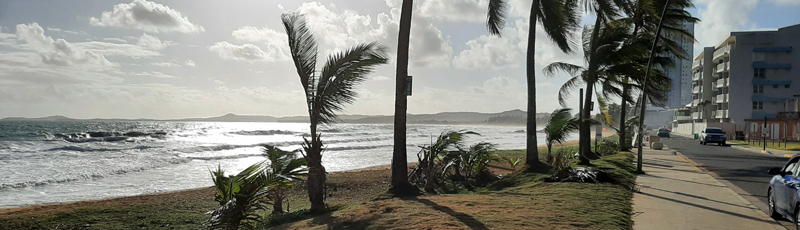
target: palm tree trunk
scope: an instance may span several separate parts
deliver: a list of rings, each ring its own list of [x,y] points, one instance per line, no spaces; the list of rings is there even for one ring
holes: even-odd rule
[[[588,80],[586,83],[586,88],[587,88],[584,100],[583,117],[584,121],[587,121],[591,119],[592,104],[593,87],[597,78],[597,69],[598,61],[595,57],[596,49],[595,44],[603,22],[602,15],[598,14],[596,20],[592,33],[590,44],[590,61],[588,71]],[[582,122],[580,125],[580,133],[579,148],[581,149],[580,164],[588,164],[590,159],[598,159],[591,151],[590,127],[588,122]]]
[[[282,189],[275,190],[275,192],[279,194],[276,195],[276,199],[273,200],[273,210],[272,212],[273,214],[278,213],[282,213],[284,212],[283,205],[283,201],[286,197],[286,191]]]
[[[406,77],[408,74],[409,45],[413,0],[403,0],[399,28],[398,46],[397,53],[395,110],[394,119],[394,139],[392,165],[392,187],[391,191],[397,196],[415,195],[419,191],[408,182],[408,171],[406,141],[407,97],[405,94],[407,82]]]
[[[620,122],[620,131],[619,136],[620,150],[623,151],[627,151],[629,150],[627,146],[626,139],[626,114],[627,104],[626,97],[628,93],[628,87],[624,85],[623,84],[621,105]],[[627,85],[628,81],[628,77],[625,78],[625,82]]]
[[[526,163],[531,169],[541,164],[539,157],[537,140],[536,111],[536,99],[535,54],[535,42],[537,19],[536,11],[538,13],[539,4],[539,0],[534,0],[531,7],[528,40],[526,62],[527,98],[527,111],[526,134]]]
[[[315,213],[323,212],[325,209],[324,199],[326,175],[324,167],[321,164],[321,156],[322,144],[319,136],[317,133],[317,120],[312,117],[311,120],[311,144],[309,152],[306,157],[309,169],[307,177],[307,185],[308,193],[311,204],[311,212],[317,212]]]

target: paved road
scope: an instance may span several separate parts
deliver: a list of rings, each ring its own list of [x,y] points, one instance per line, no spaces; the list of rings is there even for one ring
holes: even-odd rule
[[[757,153],[730,147],[731,146],[717,146],[716,144],[700,145],[698,141],[692,139],[681,137],[674,137],[672,138],[662,138],[661,141],[671,149],[679,152],[694,161],[702,165],[701,167],[717,175],[721,178],[740,188],[751,195],[751,197],[744,197],[752,203],[766,213],[767,211],[767,195],[768,184],[772,176],[766,173],[770,168],[777,167],[781,167],[787,162],[788,158]],[[643,165],[646,172],[646,167],[659,167],[656,162]],[[787,224],[784,220],[782,224]]]

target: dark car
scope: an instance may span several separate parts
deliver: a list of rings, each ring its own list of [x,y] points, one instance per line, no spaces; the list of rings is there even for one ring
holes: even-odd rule
[[[700,144],[704,145],[708,143],[716,143],[719,145],[726,145],[726,134],[721,128],[709,127],[700,133]]]
[[[667,129],[661,128],[663,129],[659,129],[657,135],[660,137],[664,137],[669,138],[670,136],[670,131]]]
[[[800,156],[794,156],[781,168],[773,168],[768,171],[769,175],[774,175],[769,184],[768,193],[768,211],[771,217],[776,218],[784,217],[792,221],[797,225],[800,218],[800,191],[798,191],[798,187],[800,187],[800,181],[797,180],[800,178],[800,164],[797,163],[800,161]]]

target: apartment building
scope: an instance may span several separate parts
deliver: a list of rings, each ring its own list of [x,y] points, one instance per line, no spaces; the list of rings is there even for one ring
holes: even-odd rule
[[[673,128],[689,134],[689,126],[695,127],[695,132],[708,123],[743,123],[752,119],[777,118],[779,112],[795,111],[800,97],[800,71],[792,69],[800,66],[800,51],[793,48],[800,48],[800,24],[771,31],[755,31],[733,32],[715,47],[705,47],[692,63],[692,75],[691,102],[676,110]]]
[[[678,108],[682,107],[691,102],[692,98],[691,90],[692,84],[692,60],[691,56],[694,52],[693,46],[694,44],[692,40],[684,38],[675,34],[666,34],[666,36],[677,42],[680,47],[684,49],[689,56],[682,58],[674,56],[671,56],[675,64],[674,66],[663,70],[666,75],[672,80],[672,88],[667,94],[665,106],[667,109]],[[682,28],[690,33],[694,34],[694,23],[687,22],[682,24]]]

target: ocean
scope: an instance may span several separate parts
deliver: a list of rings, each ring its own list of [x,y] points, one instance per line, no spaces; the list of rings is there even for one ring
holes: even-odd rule
[[[308,123],[189,122],[164,122],[160,121],[120,122],[70,121],[65,122],[43,121],[0,121],[0,176],[0,208],[7,208],[41,204],[101,199],[204,187],[212,185],[209,171],[220,165],[227,173],[235,173],[262,159],[260,144],[274,145],[286,150],[299,149],[304,135],[308,135],[309,127]],[[329,172],[357,169],[391,163],[393,124],[335,124],[321,128],[323,142],[328,149],[323,154],[323,164]],[[481,136],[469,136],[467,143],[483,141],[495,143],[499,149],[522,149],[526,146],[523,126],[443,125],[407,125],[408,162],[417,162],[418,145],[427,144],[444,130],[466,130],[478,132]],[[543,144],[544,134],[538,133],[539,144]]]

